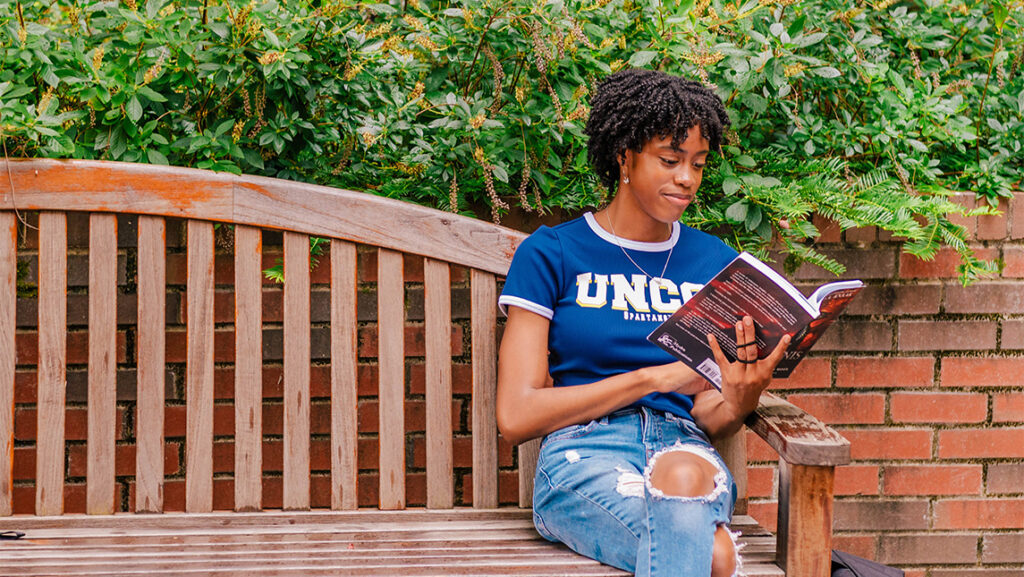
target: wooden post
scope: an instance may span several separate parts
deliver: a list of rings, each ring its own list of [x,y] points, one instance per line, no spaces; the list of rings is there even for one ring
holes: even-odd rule
[[[737,498],[734,510],[735,515],[747,515],[747,487],[746,448],[746,428],[742,426],[739,431],[730,437],[716,441],[714,446],[721,456],[727,467],[732,474],[737,488]]]
[[[13,212],[3,211],[0,215],[0,451],[0,516],[8,516],[13,514],[14,402],[14,387],[16,360],[15,337],[16,309],[17,226]]]
[[[778,523],[777,561],[788,577],[828,577],[831,573],[831,544],[833,511],[832,507],[834,472],[833,466],[818,466],[792,465],[780,459],[780,473]]]

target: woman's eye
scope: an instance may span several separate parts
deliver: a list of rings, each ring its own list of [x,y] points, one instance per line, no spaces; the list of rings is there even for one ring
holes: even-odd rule
[[[670,165],[674,165],[678,164],[678,160],[662,158],[661,160],[666,164],[672,166]]]
[[[698,169],[702,169],[707,165],[702,163],[700,164],[694,164],[694,168]]]

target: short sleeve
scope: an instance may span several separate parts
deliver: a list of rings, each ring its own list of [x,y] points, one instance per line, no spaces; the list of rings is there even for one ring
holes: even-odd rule
[[[507,315],[507,306],[516,306],[543,316],[549,320],[553,318],[555,306],[558,300],[562,273],[561,246],[554,230],[543,226],[522,242],[515,252],[498,304],[502,313]]]

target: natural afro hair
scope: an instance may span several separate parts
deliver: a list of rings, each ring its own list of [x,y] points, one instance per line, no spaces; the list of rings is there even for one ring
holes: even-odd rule
[[[645,143],[655,137],[664,138],[672,135],[674,147],[685,140],[688,129],[696,125],[700,126],[702,136],[708,140],[711,150],[719,151],[723,132],[731,124],[720,98],[704,85],[662,72],[642,69],[628,69],[613,74],[601,82],[591,102],[592,107],[585,130],[589,138],[588,151],[589,160],[601,181],[610,190],[614,190],[619,180],[620,170],[619,160],[628,148],[640,153]]]

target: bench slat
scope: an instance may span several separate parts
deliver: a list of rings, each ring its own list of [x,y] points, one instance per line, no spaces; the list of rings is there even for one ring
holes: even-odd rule
[[[310,314],[309,236],[302,234],[284,232],[284,436],[283,505],[285,509],[302,510],[310,508]]]
[[[381,509],[402,509],[405,502],[404,384],[404,276],[402,255],[398,252],[382,249],[378,253],[378,293],[379,433],[379,505]]]
[[[63,513],[65,437],[66,340],[67,234],[66,216],[62,213],[42,212],[39,216],[39,239],[38,344],[39,350],[38,379],[36,467],[36,515],[59,515]]]
[[[331,379],[332,385],[331,420],[332,509],[355,509],[357,505],[357,386],[358,381],[357,350],[357,258],[355,245],[346,241],[331,240]]]
[[[13,212],[3,211],[0,215],[0,452],[0,516],[10,516],[13,512],[13,454],[14,428],[14,386],[16,362],[15,335],[16,310],[17,242],[17,225]]]
[[[538,438],[518,445],[518,458],[519,506],[525,508],[532,507],[532,501],[534,485],[534,477],[542,439]]]
[[[494,275],[477,269],[471,269],[471,337],[473,372],[472,395],[473,463],[473,506],[480,508],[494,508],[498,505],[497,471],[497,429],[493,418],[496,408],[496,353],[497,309],[496,280]]]
[[[165,346],[166,296],[166,262],[165,258],[166,224],[163,218],[142,215],[138,222],[138,301],[136,455],[136,488],[135,511],[157,513],[163,510],[164,461]]]
[[[117,267],[117,216],[110,214],[91,214],[90,218],[89,267],[89,348],[88,393],[87,492],[87,512],[91,514],[110,514],[115,510],[115,473],[114,464],[116,401],[116,331]]]
[[[235,227],[234,249],[235,277],[235,365],[234,509],[238,511],[256,511],[262,508],[262,276],[262,239],[260,229],[240,225]]]
[[[446,262],[424,258],[424,294],[426,361],[426,436],[427,508],[452,508],[454,501],[452,428],[451,335],[451,309],[450,268]]]
[[[545,541],[533,529],[529,510],[517,509],[482,510],[461,508],[454,510],[417,510],[395,511],[223,513],[188,515],[177,513],[155,516],[123,515],[106,518],[88,518],[78,515],[57,519],[29,519],[24,529],[30,533],[28,540],[9,543],[0,553],[3,563],[19,574],[96,574],[116,563],[120,571],[144,571],[148,574],[187,574],[200,571],[273,574],[283,571],[333,571],[341,575],[461,575],[491,576],[517,574],[541,575],[564,574],[620,575],[624,573],[572,553],[566,546]],[[748,576],[783,575],[771,561],[774,538],[758,528],[749,517],[734,517],[732,527],[744,532],[739,541],[745,545],[744,568]]]
[[[187,426],[186,431],[186,510],[190,512],[204,512],[212,510],[213,432],[213,383],[214,319],[213,308],[214,286],[214,231],[212,222],[189,220],[187,236],[187,328],[186,395]]]

